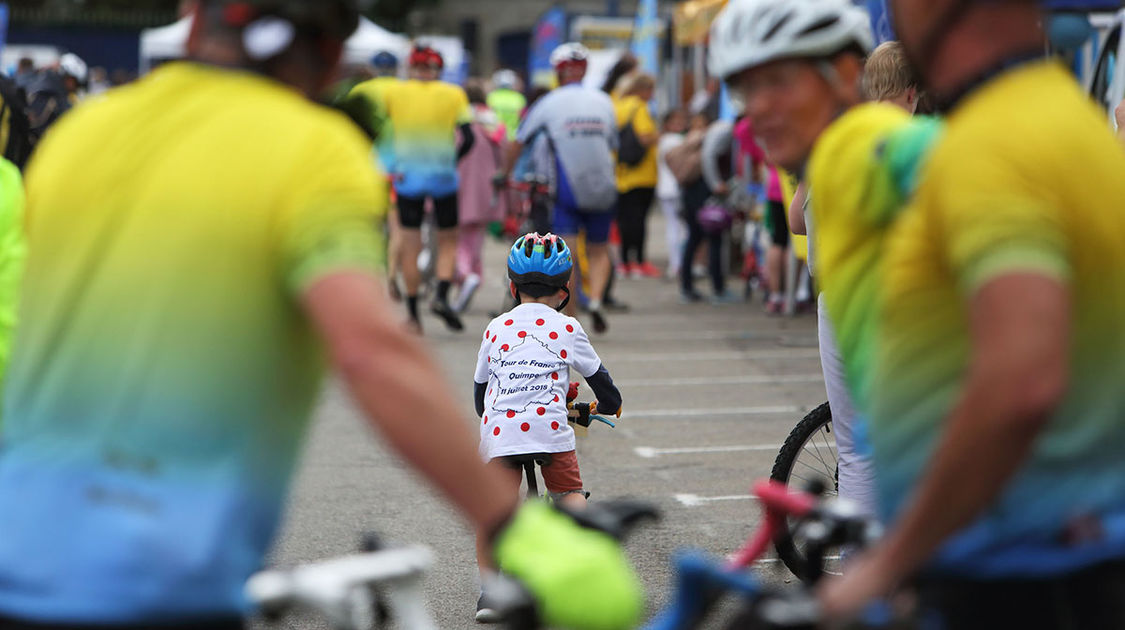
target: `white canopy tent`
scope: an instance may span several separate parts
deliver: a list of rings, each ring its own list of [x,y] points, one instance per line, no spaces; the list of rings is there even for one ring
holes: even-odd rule
[[[142,73],[147,73],[158,62],[185,57],[186,51],[186,44],[191,28],[191,17],[189,16],[169,25],[142,31],[140,39],[140,68]],[[346,42],[345,61],[349,63],[367,63],[377,52],[384,51],[390,52],[404,60],[410,49],[409,38],[385,30],[364,17],[354,35]]]

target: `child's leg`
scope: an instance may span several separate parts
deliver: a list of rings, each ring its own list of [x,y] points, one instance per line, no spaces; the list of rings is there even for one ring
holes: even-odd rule
[[[553,453],[551,465],[541,468],[547,491],[555,496],[557,501],[562,505],[574,509],[583,509],[587,506],[587,502],[577,461],[576,452],[572,451]]]
[[[481,573],[482,577],[489,572],[495,573],[496,569],[493,563],[489,547],[486,540],[482,536],[478,534],[476,540],[476,547],[478,567]],[[510,468],[501,461],[493,459],[486,465],[501,467],[507,474],[511,481],[511,493],[518,497],[521,481],[522,483],[522,471]]]

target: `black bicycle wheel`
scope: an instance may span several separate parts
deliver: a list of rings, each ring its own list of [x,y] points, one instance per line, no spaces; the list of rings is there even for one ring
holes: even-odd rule
[[[792,483],[803,485],[816,481],[824,483],[828,493],[833,494],[837,493],[838,468],[831,412],[827,402],[810,411],[790,432],[778,454],[771,473],[771,479],[788,485]],[[801,544],[793,538],[792,531],[796,521],[790,520],[790,529],[775,540],[775,548],[780,558],[787,568],[803,581],[807,579],[807,558]]]

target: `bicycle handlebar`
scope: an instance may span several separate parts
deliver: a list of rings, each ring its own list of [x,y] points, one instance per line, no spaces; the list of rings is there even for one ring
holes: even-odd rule
[[[616,424],[603,416],[597,414],[597,401],[589,403],[573,402],[567,402],[568,416],[568,421],[583,427],[589,427],[593,420],[599,421],[615,429]]]
[[[378,585],[389,586],[387,594],[403,627],[436,630],[427,612],[421,586],[421,576],[433,564],[433,553],[425,546],[411,546],[344,556],[288,569],[265,570],[254,575],[246,582],[245,595],[268,618],[277,618],[292,607],[304,606],[317,610],[336,628],[369,628],[374,626],[376,609],[371,587]]]

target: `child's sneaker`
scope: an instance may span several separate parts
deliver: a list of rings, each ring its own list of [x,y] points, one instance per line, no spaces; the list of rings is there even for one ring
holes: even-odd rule
[[[500,622],[500,614],[492,607],[483,591],[478,599],[475,617],[476,622],[484,624],[495,624]]]

